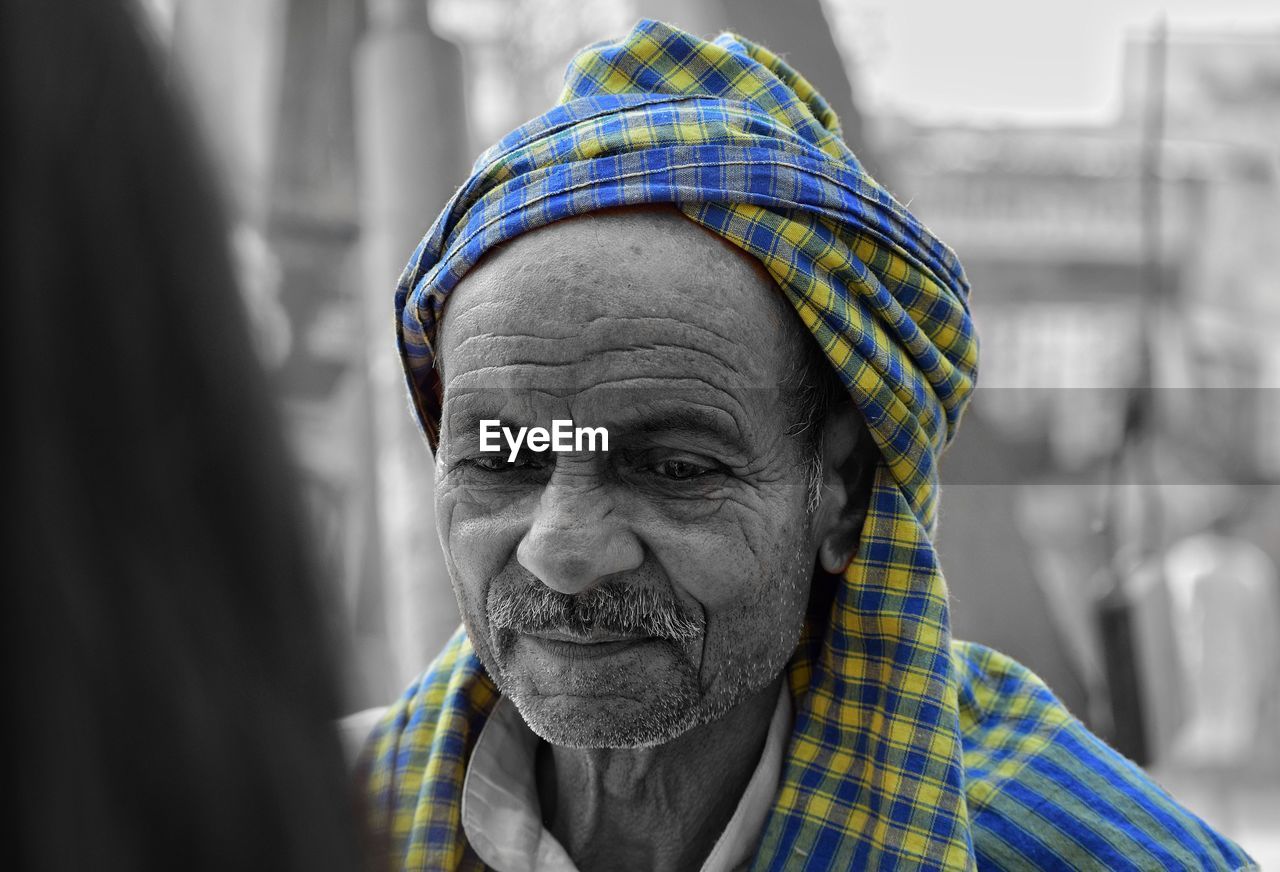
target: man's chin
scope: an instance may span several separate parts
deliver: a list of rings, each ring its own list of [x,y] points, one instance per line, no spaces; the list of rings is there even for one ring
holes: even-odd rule
[[[515,704],[525,722],[533,732],[546,742],[563,747],[620,749],[650,747],[664,744],[679,736],[698,723],[696,693],[675,693],[645,701],[630,698],[605,695],[587,697],[567,694],[536,695],[517,693],[507,694]]]

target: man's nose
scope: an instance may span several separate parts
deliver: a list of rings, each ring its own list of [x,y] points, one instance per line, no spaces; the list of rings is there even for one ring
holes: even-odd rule
[[[581,481],[563,481],[554,476],[543,491],[537,511],[530,528],[518,545],[517,556],[519,563],[550,588],[565,594],[574,595],[584,592],[610,576],[638,568],[643,563],[643,547],[637,538],[619,519],[609,495],[600,488]]]

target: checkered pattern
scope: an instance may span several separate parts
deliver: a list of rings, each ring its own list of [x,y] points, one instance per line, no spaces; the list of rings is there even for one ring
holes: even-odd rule
[[[785,773],[758,852],[755,869],[1237,868],[1248,858],[1183,810],[1073,719],[1034,676],[994,652],[950,641],[946,588],[932,543],[938,491],[937,458],[954,432],[976,376],[977,345],[968,311],[966,279],[954,255],[870,177],[841,140],[835,114],[807,82],[769,51],[729,34],[710,43],[656,22],[641,22],[623,41],[589,47],[572,60],[560,104],[487,150],[415,252],[397,288],[398,341],[419,423],[434,448],[442,402],[432,349],[444,300],[465,274],[494,245],[559,219],[611,207],[662,202],[749,252],[764,265],[822,347],[866,421],[881,454],[858,555],[843,576],[814,579],[822,607],[811,618],[788,670],[796,714]],[[392,710],[368,743],[362,766],[373,829],[387,837],[392,860],[407,869],[479,868],[461,830],[459,804],[467,755],[497,695],[462,631]]]

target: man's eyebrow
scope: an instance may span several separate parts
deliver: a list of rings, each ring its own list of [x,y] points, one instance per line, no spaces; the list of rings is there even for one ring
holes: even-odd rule
[[[467,409],[458,411],[446,413],[444,422],[447,426],[451,436],[460,437],[478,434],[481,420],[500,420],[503,426],[521,426],[508,418],[504,418],[496,412],[472,409]]]
[[[610,428],[611,435],[620,440],[629,436],[662,433],[676,433],[715,438],[728,447],[745,447],[744,435],[731,414],[724,410],[694,406],[659,410],[653,413],[622,421]]]

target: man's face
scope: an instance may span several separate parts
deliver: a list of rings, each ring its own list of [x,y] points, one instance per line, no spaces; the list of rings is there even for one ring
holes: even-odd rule
[[[719,716],[778,676],[794,648],[803,620],[818,541],[807,500],[808,443],[792,434],[796,411],[780,387],[799,365],[802,328],[769,277],[749,257],[672,212],[606,213],[560,222],[517,238],[491,254],[455,289],[442,322],[439,347],[445,396],[435,489],[439,534],[468,633],[484,665],[535,732],[554,744],[584,747],[631,747],[661,743]],[[551,426],[556,419],[609,430],[609,451],[523,452],[511,463],[505,439],[500,453],[481,453],[480,421],[488,419],[510,428]]]

